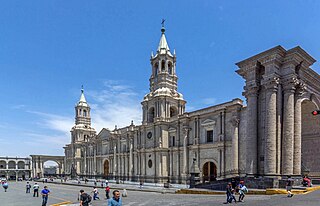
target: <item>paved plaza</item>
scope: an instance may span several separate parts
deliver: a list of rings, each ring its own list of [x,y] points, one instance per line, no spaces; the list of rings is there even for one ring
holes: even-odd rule
[[[223,205],[226,199],[224,195],[189,195],[168,193],[162,194],[162,188],[157,188],[159,192],[150,192],[145,187],[142,191],[137,190],[133,191],[128,189],[128,197],[123,197],[123,206],[141,206],[145,205],[147,206],[154,205],[152,206],[169,205],[184,205],[188,206],[201,205]],[[305,195],[296,195],[292,198],[288,198],[284,195],[275,195],[271,196],[263,195],[247,195],[244,203],[238,203],[241,205],[251,206],[255,205],[262,206],[310,206],[318,206],[319,204],[320,191],[316,191]],[[9,182],[9,187],[8,192],[5,193],[3,189],[0,190],[0,206],[40,206],[42,201],[41,197],[32,197],[32,194],[25,194],[25,182]],[[48,206],[50,205],[68,201],[73,203],[77,203],[77,197],[79,189],[83,189],[87,192],[91,191],[92,187],[87,187],[80,185],[66,185],[47,183],[51,193],[49,197]],[[106,206],[107,202],[104,195],[104,191],[100,189],[100,200],[93,201],[92,206]],[[44,184],[40,183],[41,188],[43,188]],[[153,189],[156,191],[157,187]]]

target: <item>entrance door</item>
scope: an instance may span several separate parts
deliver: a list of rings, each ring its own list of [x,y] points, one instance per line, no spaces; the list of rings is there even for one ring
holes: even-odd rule
[[[104,175],[107,176],[109,175],[109,161],[107,160],[105,160],[104,165]]]
[[[203,167],[202,174],[202,178],[204,183],[207,182],[215,181],[217,176],[217,170],[216,165],[212,162],[206,162]]]

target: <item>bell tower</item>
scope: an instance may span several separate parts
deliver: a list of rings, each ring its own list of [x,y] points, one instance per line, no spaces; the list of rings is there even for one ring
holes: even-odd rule
[[[177,82],[178,78],[176,74],[176,55],[174,50],[173,55],[170,50],[166,39],[165,32],[164,21],[161,30],[161,36],[159,44],[155,56],[152,51],[150,62],[151,64],[152,73],[149,80],[150,82],[150,91],[144,98],[142,102],[143,112],[143,124],[151,123],[158,121],[169,121],[171,117],[183,114],[185,110],[185,106],[186,102],[183,98],[183,95],[177,92]]]
[[[83,87],[81,90],[81,94],[79,102],[76,104],[75,109],[75,125],[72,129],[71,131],[72,141],[70,142],[74,143],[81,142],[85,142],[91,137],[95,134],[95,130],[91,126],[91,120],[90,111],[91,109],[85,98]]]

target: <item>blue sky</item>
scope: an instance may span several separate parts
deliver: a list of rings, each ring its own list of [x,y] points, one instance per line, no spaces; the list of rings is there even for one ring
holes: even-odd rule
[[[92,108],[92,122],[97,131],[104,127],[113,129],[115,124],[120,127],[128,125],[133,118],[135,124],[141,124],[141,102],[144,96],[149,90],[149,78],[151,73],[150,60],[151,51],[156,51],[160,39],[161,19],[165,17],[166,37],[171,50],[176,49],[177,57],[178,89],[187,101],[187,112],[232,100],[234,98],[242,98],[244,81],[235,72],[235,63],[277,45],[282,45],[286,50],[299,45],[316,59],[320,60],[320,1],[280,1],[201,0],[197,1],[176,0],[150,1],[143,0],[135,1],[56,1],[12,1],[1,1],[0,12],[0,112],[0,156],[24,156],[35,154],[63,155],[63,146],[70,142],[70,130],[74,123],[74,107],[80,96],[81,85],[84,85],[87,100]],[[320,72],[319,62],[311,66],[315,71]]]

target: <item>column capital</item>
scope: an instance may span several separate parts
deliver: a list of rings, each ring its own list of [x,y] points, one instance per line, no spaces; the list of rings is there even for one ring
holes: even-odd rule
[[[299,81],[295,76],[291,76],[291,77],[286,78],[282,80],[282,82],[283,88],[285,92],[291,92],[291,93],[295,92],[296,88],[299,83]]]
[[[258,95],[258,90],[259,90],[258,86],[250,87],[245,86],[244,89],[246,90],[243,92],[243,96],[247,97],[245,98],[252,97],[257,97]]]
[[[231,123],[234,127],[238,127],[240,122],[240,118],[237,116],[233,116],[230,121]]]
[[[267,90],[271,90],[275,92],[277,91],[280,81],[279,77],[273,75],[269,77],[265,77],[262,83],[262,84]]]
[[[191,128],[187,126],[183,126],[182,130],[183,128],[183,135],[186,136],[188,135],[188,133],[191,129]]]
[[[296,92],[297,98],[301,98],[304,94],[306,90],[306,85],[303,81],[299,80],[299,82],[296,86]]]

